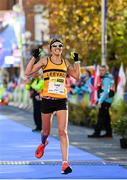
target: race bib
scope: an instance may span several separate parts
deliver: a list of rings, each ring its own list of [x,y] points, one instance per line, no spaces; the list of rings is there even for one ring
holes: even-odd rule
[[[59,94],[63,95],[64,93],[65,82],[65,78],[54,77],[50,77],[49,80],[48,93]]]

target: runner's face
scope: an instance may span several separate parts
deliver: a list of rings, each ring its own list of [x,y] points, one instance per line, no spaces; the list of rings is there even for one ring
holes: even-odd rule
[[[104,76],[106,73],[106,68],[102,68],[101,66],[100,71],[100,76]]]
[[[56,55],[61,55],[62,53],[63,48],[63,44],[59,42],[56,42],[52,44],[51,49],[52,53]]]

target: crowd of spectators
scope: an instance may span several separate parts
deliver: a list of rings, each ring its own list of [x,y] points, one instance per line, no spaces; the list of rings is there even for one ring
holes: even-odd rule
[[[70,77],[68,77],[67,83],[68,93],[69,99],[71,102],[73,95],[77,95],[77,101],[80,102],[85,94],[86,94],[90,97],[88,98],[91,98],[91,95],[93,90],[94,78],[90,71],[86,69],[84,73],[81,76],[79,81],[78,82],[74,82],[76,81],[72,78]]]

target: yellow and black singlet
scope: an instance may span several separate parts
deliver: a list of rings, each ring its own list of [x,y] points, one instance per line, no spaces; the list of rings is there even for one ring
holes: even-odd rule
[[[50,58],[47,59],[47,63],[46,67],[43,68],[44,87],[43,91],[39,94],[43,97],[48,97],[46,96],[50,97],[64,99],[62,98],[67,98],[67,90],[65,86],[65,82],[67,73],[67,67],[64,59],[61,60],[61,64],[56,64],[52,62]]]

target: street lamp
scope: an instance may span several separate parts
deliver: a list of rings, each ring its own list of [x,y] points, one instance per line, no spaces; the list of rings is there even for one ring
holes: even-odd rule
[[[106,28],[107,24],[106,22],[107,10],[107,0],[102,0],[102,8],[101,12],[102,16],[102,29],[101,42],[101,46],[102,56],[101,63],[102,65],[106,65],[107,63],[107,26]]]

